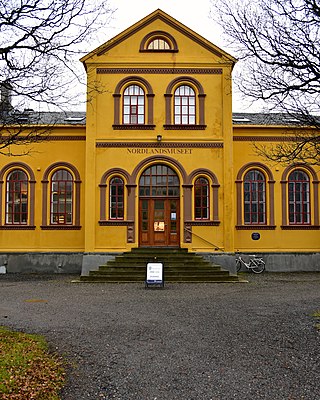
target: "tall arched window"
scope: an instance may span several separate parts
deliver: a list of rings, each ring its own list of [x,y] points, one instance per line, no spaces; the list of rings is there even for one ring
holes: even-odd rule
[[[140,86],[136,85],[129,85],[125,90],[123,96],[123,124],[145,124],[145,94],[143,90]]]
[[[250,170],[245,174],[244,181],[244,224],[266,224],[266,180],[264,175],[261,171],[257,170]]]
[[[288,200],[289,220],[289,224],[310,224],[311,219],[310,216],[310,184],[308,175],[304,171],[300,170],[295,170],[290,173],[288,180]]]
[[[177,88],[174,93],[174,124],[181,125],[192,125],[196,123],[196,100],[195,91],[190,86],[186,85],[182,85]]]
[[[6,182],[6,216],[5,220],[6,224],[28,224],[28,177],[26,173],[21,170],[17,169],[10,172],[7,177]]]
[[[200,177],[196,179],[194,186],[194,211],[195,219],[202,220],[206,220],[210,218],[209,197],[209,183],[207,179],[203,177]]]
[[[68,170],[64,169],[60,169],[55,171],[52,175],[50,185],[51,189],[50,200],[51,198],[50,211],[50,223],[56,225],[56,224],[67,225],[73,223],[73,188],[74,182],[72,174]]]
[[[123,220],[124,218],[124,182],[122,178],[118,177],[115,177],[110,180],[109,193],[109,219],[118,219]]]

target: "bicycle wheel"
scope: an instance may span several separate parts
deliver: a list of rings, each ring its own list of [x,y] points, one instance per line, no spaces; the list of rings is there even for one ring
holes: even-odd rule
[[[236,270],[238,273],[241,269],[241,263],[239,259],[236,259]]]
[[[265,269],[265,262],[261,259],[257,259],[252,261],[252,266],[251,268],[253,272],[257,274],[262,273]]]

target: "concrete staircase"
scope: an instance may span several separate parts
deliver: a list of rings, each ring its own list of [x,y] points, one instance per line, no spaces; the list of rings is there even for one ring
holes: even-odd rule
[[[101,265],[97,271],[90,271],[89,275],[80,277],[80,282],[107,282],[111,283],[130,282],[144,282],[146,275],[146,264],[149,262],[162,262],[164,265],[164,282],[240,282],[238,276],[233,274],[217,265],[212,264],[204,259],[203,257],[197,254],[188,252],[187,249],[153,248],[136,248],[117,256],[113,261],[108,261],[106,265]]]

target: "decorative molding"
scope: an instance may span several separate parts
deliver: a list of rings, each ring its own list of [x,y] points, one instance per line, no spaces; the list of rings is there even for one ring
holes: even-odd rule
[[[50,135],[50,134],[47,136],[42,138],[36,139],[34,140],[37,141],[41,142],[46,141],[84,141],[86,140],[86,136],[81,135],[76,136],[68,135],[64,135],[60,136],[56,135]],[[20,136],[16,139],[23,141],[21,140],[25,140],[29,137],[25,136]],[[2,138],[7,139],[9,138],[9,136],[3,135]],[[85,127],[85,124],[81,126]],[[62,127],[65,127],[65,125],[62,125]]]
[[[233,139],[233,141],[246,141],[255,142],[259,141],[274,142],[287,142],[296,140],[295,137],[281,136],[234,136]]]
[[[83,227],[76,225],[42,225],[41,228],[43,230],[79,230]]]
[[[0,228],[0,230],[35,230],[36,227],[31,225],[1,225]]]
[[[144,74],[193,74],[222,74],[222,68],[97,68],[97,74]]]
[[[134,221],[116,220],[104,220],[106,221],[99,220],[99,225],[102,226],[129,226],[133,224],[134,222]]]
[[[112,126],[114,130],[154,130],[156,126],[157,125],[149,124],[113,124]]]
[[[184,143],[174,142],[163,142],[159,143],[155,141],[154,143],[148,142],[147,143],[141,142],[96,142],[96,147],[99,148],[223,148],[223,142],[198,142],[190,143],[182,142]]]
[[[283,230],[320,230],[320,226],[318,225],[282,225],[281,228]]]
[[[167,124],[163,125],[163,126],[165,130],[205,130],[207,126],[208,125],[183,125]]]
[[[276,226],[274,225],[260,225],[256,224],[258,225],[236,225],[236,229],[239,230],[256,230],[254,231],[261,230],[275,230],[276,228]]]
[[[192,243],[192,227],[189,223],[185,222],[184,223],[184,243]]]
[[[196,221],[185,221],[185,225],[186,224],[190,226],[218,226],[220,225],[220,221],[216,220],[212,221],[198,221],[194,220]]]
[[[67,135],[59,136],[55,135],[53,136],[49,135],[47,140],[50,141],[86,141],[86,136],[79,136],[81,135],[75,136]]]

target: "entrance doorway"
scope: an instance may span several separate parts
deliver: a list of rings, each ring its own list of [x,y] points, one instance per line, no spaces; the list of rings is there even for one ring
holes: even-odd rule
[[[165,165],[159,164],[146,169],[142,175],[139,182],[139,246],[179,247],[180,241],[180,196],[179,179],[176,173],[169,167]]]

